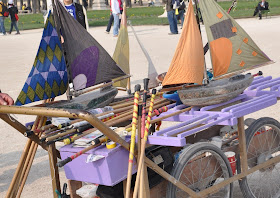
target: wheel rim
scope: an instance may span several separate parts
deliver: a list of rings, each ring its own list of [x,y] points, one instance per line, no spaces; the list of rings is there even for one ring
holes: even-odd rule
[[[253,136],[249,141],[247,151],[248,159],[248,163],[249,169],[264,162],[272,158],[280,155],[280,132],[279,128],[273,125],[267,124],[261,127],[255,132]],[[280,197],[280,188],[279,184],[280,178],[280,163],[277,163],[265,168],[259,170],[253,173],[246,177],[245,182],[247,183],[251,197],[260,197],[264,198],[269,197],[273,198]]]
[[[217,184],[223,181],[229,177],[228,167],[220,155],[215,152],[211,150],[202,150],[195,153],[186,163],[179,176],[179,180],[193,190],[193,191],[198,192]],[[213,192],[206,197],[230,197],[230,187],[229,185],[222,188],[215,192]],[[177,198],[184,198],[189,197],[187,193],[176,187],[175,196]]]

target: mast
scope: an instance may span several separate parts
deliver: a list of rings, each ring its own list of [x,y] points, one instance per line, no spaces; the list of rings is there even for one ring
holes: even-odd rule
[[[203,80],[202,84],[205,85],[207,85],[209,83],[209,79],[207,74],[207,70],[205,58],[205,55],[207,51],[205,53],[205,48],[207,45],[206,43],[206,46],[204,48],[204,67]],[[195,4],[196,12],[196,19],[198,24],[200,35],[201,35],[201,39],[202,39],[201,30],[199,18],[198,6],[197,5],[197,0],[194,0]]]

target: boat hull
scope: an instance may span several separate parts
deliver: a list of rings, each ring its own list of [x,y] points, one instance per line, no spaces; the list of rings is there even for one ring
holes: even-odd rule
[[[250,73],[245,75],[240,75],[229,78],[228,78],[212,81],[207,85],[192,87],[188,88],[186,87],[178,91],[179,96],[183,104],[191,106],[204,106],[217,104],[228,101],[229,100],[236,97],[244,91],[251,84],[253,80],[253,75],[252,77]]]
[[[117,88],[113,87],[107,87],[102,89],[83,94],[69,101],[61,101],[58,103],[53,104],[48,107],[52,107],[57,108],[74,109],[81,109],[86,110],[90,109],[103,107],[111,103],[114,99],[118,92]]]

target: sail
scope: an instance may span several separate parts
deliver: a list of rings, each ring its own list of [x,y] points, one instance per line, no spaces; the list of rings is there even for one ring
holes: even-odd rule
[[[212,65],[213,69],[214,77],[220,76],[226,74],[240,71],[240,72],[270,63],[272,62],[259,48],[250,37],[230,15],[224,10],[213,0],[200,0],[199,4],[201,11],[207,34],[210,49]]]
[[[57,0],[56,0],[55,6],[55,10],[57,10],[58,16],[59,21],[60,19],[61,31],[62,35],[64,39],[64,45],[63,45],[66,55],[67,65],[70,65],[68,70],[71,81],[73,81],[74,89],[77,90],[83,89],[103,82],[107,82],[119,77],[126,75],[120,68],[112,58],[98,42],[80,25],[78,21],[73,18],[66,10],[62,4]]]
[[[197,22],[195,17],[193,8],[192,1],[190,0],[185,19],[183,28],[182,33],[169,69],[164,79],[162,84],[163,86],[180,84],[193,83],[202,84],[203,79],[204,65],[204,55],[203,46],[200,33]]]
[[[116,46],[113,56],[113,60],[117,63],[126,74],[130,74],[129,61],[129,43],[127,27],[126,7],[124,2],[123,7],[123,11],[121,20],[121,24],[119,32],[118,40]],[[114,83],[115,88],[116,87],[120,87],[127,88],[127,85],[128,79],[125,79]]]
[[[15,104],[20,106],[26,104],[37,101],[53,98],[60,95],[64,94],[68,86],[67,69],[60,42],[57,32],[54,26],[54,21],[53,16],[49,13],[44,29],[42,37],[36,57],[33,66],[21,92],[20,93]]]

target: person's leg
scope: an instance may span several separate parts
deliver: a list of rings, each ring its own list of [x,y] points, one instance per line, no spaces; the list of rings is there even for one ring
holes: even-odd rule
[[[119,18],[119,27],[120,29],[121,22],[121,18]],[[123,10],[121,10],[120,13],[121,15],[123,12]]]
[[[185,11],[184,10],[180,10],[179,15],[180,15],[181,25],[181,29],[183,27],[184,19],[185,18],[184,13]]]
[[[2,31],[2,32],[5,36],[6,32],[4,24],[4,19],[6,19],[2,16],[0,16],[0,24]]]
[[[114,18],[113,14],[111,14],[109,19],[106,31],[107,32],[109,33],[113,22]]]
[[[17,21],[14,21],[14,25],[17,32],[16,34],[20,34],[17,24]]]
[[[119,20],[119,15],[115,14],[113,14],[114,18],[113,34],[113,36],[117,36],[118,34]]]
[[[177,20],[175,16],[175,14],[174,10],[170,10],[172,11],[168,11],[167,14],[168,19],[170,27],[170,29],[171,33],[176,34],[178,33],[178,30],[177,32],[175,26],[177,26]],[[175,21],[176,19],[176,24],[175,24],[174,20]],[[174,19],[175,17],[175,20]]]
[[[177,20],[177,18],[175,12],[176,11],[173,11],[173,15],[174,29],[174,33],[177,34],[178,34]]]
[[[13,29],[14,22],[12,21],[11,20],[10,31],[8,32],[10,35]]]

